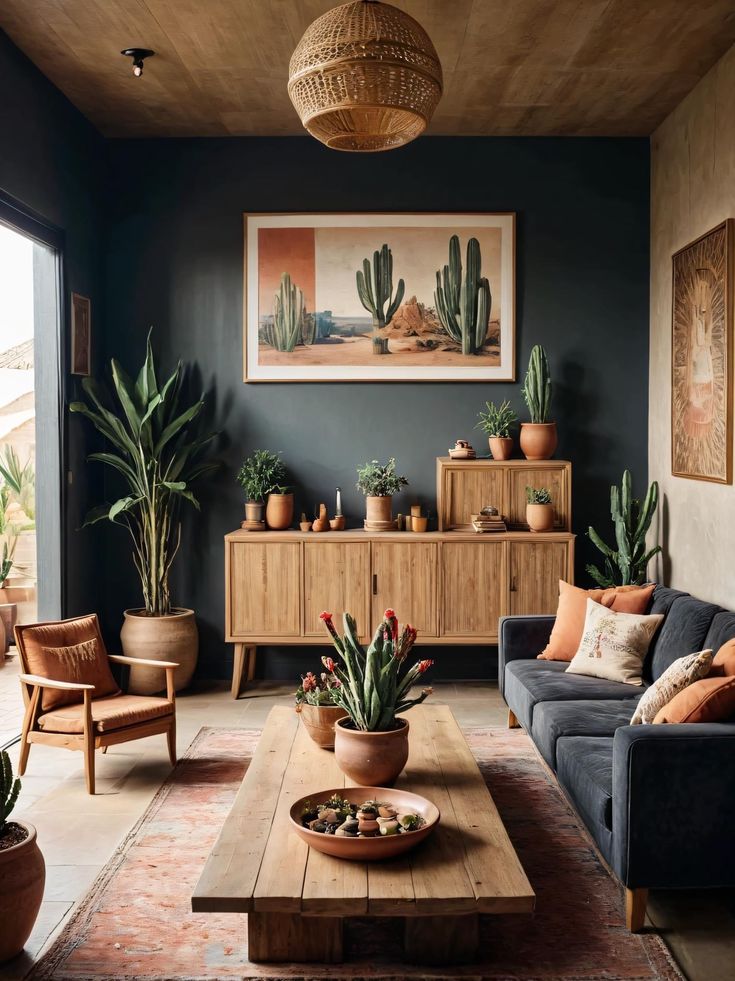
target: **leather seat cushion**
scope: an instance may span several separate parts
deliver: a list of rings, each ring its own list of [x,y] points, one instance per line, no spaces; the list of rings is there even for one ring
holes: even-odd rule
[[[121,694],[92,701],[92,715],[95,733],[102,733],[125,728],[173,714],[173,705],[164,698]],[[41,715],[38,720],[41,731],[68,734],[83,734],[83,705],[72,705],[62,707]]]

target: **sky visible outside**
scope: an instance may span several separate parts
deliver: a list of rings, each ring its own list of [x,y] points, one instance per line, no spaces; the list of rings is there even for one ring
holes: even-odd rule
[[[30,240],[8,228],[0,224],[0,353],[33,337],[33,245]]]

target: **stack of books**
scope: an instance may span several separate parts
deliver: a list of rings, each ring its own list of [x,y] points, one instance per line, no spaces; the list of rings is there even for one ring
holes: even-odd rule
[[[489,532],[503,532],[507,531],[507,526],[504,518],[501,514],[489,515],[481,512],[481,513],[471,515],[472,526],[475,531],[480,533]]]

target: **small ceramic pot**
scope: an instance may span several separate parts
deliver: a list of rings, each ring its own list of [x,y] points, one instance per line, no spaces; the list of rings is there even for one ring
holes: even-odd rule
[[[414,515],[411,519],[411,530],[414,532],[426,532],[428,523],[428,516],[418,516]]]
[[[245,516],[247,521],[251,521],[258,522],[263,521],[265,506],[263,502],[249,501],[245,503]]]
[[[290,527],[293,519],[294,507],[294,497],[292,493],[283,494],[271,493],[268,497],[265,514],[268,528],[274,530],[285,530]]]
[[[304,702],[297,705],[296,709],[306,730],[313,741],[322,748],[333,749],[335,742],[335,724],[340,718],[345,718],[347,714],[343,708],[329,705],[323,706],[312,705]]]
[[[409,754],[408,737],[409,725],[406,719],[397,719],[398,728],[385,732],[367,732],[354,728],[351,718],[339,720],[335,726],[335,759],[341,771],[357,784],[368,786],[391,786],[405,767]]]
[[[523,422],[520,428],[520,447],[527,460],[544,460],[552,457],[557,447],[557,431],[555,422],[537,424]]]
[[[383,522],[390,522],[392,518],[392,495],[384,496],[366,496],[366,518],[369,523],[374,522],[378,523]]]
[[[299,527],[302,532],[307,532],[311,531],[312,527],[312,521],[301,521]]]
[[[547,532],[553,530],[554,520],[554,509],[553,504],[538,504],[528,503],[526,506],[526,520],[532,532]]]
[[[511,458],[513,447],[513,439],[509,437],[490,436],[488,439],[490,452],[493,459],[500,461],[504,461]]]
[[[27,832],[27,837],[22,841],[0,852],[0,964],[14,957],[22,951],[35,923],[43,896],[45,883],[45,862],[37,843],[35,827],[22,821],[13,821]]]
[[[346,519],[343,515],[338,515],[330,519],[329,523],[331,531],[342,531],[345,527],[345,523]]]

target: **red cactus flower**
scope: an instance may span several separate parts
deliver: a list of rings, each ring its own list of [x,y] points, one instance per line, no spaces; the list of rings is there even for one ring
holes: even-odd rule
[[[393,610],[389,608],[390,609],[386,609],[384,615],[386,620],[392,620],[396,618],[396,614]]]
[[[302,677],[302,685],[304,692],[309,692],[314,690],[317,688],[318,684],[316,677],[312,672],[307,672],[307,674]]]
[[[332,620],[332,614],[327,612],[322,612],[319,617],[324,623],[331,635],[335,640],[339,640],[338,634]],[[342,649],[341,642],[338,646],[341,651]]]
[[[329,673],[334,673],[335,668],[335,664],[334,660],[330,657],[326,656],[322,658],[322,663]]]
[[[430,659],[424,659],[419,662],[418,667],[419,673],[422,674],[426,672],[434,663],[434,661]]]
[[[331,621],[334,614],[324,611],[320,614],[320,619],[326,622],[327,621]]]

